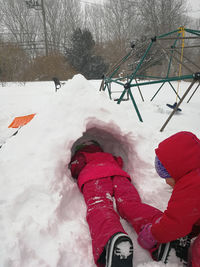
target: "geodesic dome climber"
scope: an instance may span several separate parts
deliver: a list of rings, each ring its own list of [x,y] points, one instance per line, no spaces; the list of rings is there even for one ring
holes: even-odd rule
[[[111,68],[107,74],[103,75],[103,77],[100,90],[107,90],[111,100],[114,92],[112,89],[112,84],[114,83],[122,86],[121,96],[116,100],[118,105],[122,101],[130,99],[132,102],[138,117],[141,122],[143,122],[139,109],[134,98],[132,90],[136,87],[139,91],[142,101],[144,101],[140,87],[143,86],[153,84],[160,84],[160,86],[154,95],[151,99],[152,101],[164,86],[167,83],[172,90],[174,91],[176,99],[175,103],[173,105],[167,104],[173,109],[167,120],[159,131],[163,131],[169,121],[175,113],[180,109],[179,107],[192,88],[197,84],[195,89],[189,98],[187,102],[188,103],[200,85],[200,66],[189,57],[187,57],[187,51],[192,47],[194,56],[200,53],[200,31],[186,28],[184,27],[179,27],[178,29],[152,38],[140,44],[141,52],[143,48],[144,52],[139,60],[137,58],[139,49],[138,51],[136,44],[132,46],[130,51]],[[164,65],[162,75],[158,76],[148,75],[148,69],[157,64]],[[180,81],[185,80],[192,81],[182,97],[179,96]],[[128,73],[119,76],[119,74],[124,65],[131,66],[127,63],[131,58],[132,64],[131,70],[127,71]],[[178,81],[178,86],[176,89],[172,83],[174,81]]]

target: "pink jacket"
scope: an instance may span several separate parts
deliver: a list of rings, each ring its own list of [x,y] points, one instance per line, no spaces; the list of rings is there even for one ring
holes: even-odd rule
[[[122,158],[120,157],[115,157],[111,154],[109,153],[103,152],[100,150],[98,150],[96,146],[92,145],[89,147],[93,146],[93,148],[90,152],[78,151],[73,157],[71,161],[70,170],[71,168],[71,173],[74,178],[78,178],[78,184],[81,191],[83,186],[88,181],[106,177],[114,176],[117,175],[126,177],[130,179],[130,178],[129,174],[125,172],[122,168],[123,164]]]

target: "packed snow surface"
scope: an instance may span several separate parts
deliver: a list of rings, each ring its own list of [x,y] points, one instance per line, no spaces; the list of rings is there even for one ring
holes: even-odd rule
[[[53,82],[31,82],[24,85],[16,83],[10,83],[0,87],[0,142],[2,146],[0,152],[0,267],[95,267],[92,254],[91,240],[87,223],[85,218],[86,208],[83,197],[71,176],[68,167],[69,161],[74,148],[73,144],[80,139],[95,139],[103,146],[104,150],[123,157],[124,161],[124,169],[130,173],[133,182],[140,194],[143,201],[164,211],[172,191],[156,173],[154,167],[155,149],[160,141],[177,132],[183,130],[190,131],[200,137],[199,127],[200,117],[200,94],[198,89],[188,104],[187,101],[195,88],[194,87],[181,105],[182,111],[174,115],[162,133],[160,129],[172,111],[165,105],[168,103],[173,105],[176,101],[176,95],[169,85],[165,84],[154,100],[150,101],[160,85],[154,85],[144,86],[140,88],[145,101],[141,97],[137,88],[131,90],[144,122],[139,121],[136,111],[131,101],[124,101],[119,105],[114,101],[109,99],[107,91],[99,91],[101,81],[97,80],[88,81],[81,75],[75,75],[72,80],[68,80],[56,93]],[[150,255],[137,244],[137,237],[131,226],[126,221],[121,220],[124,227],[134,242],[134,266],[143,267],[169,266],[173,267],[182,266],[178,259],[172,254],[167,265],[152,261]],[[27,124],[19,129],[18,134],[11,136],[17,129],[7,128],[15,117],[36,113],[35,117]],[[191,83],[182,81],[179,92],[182,96]],[[113,90],[122,91],[122,87],[115,85]],[[113,98],[119,97],[121,93],[112,93]],[[177,88],[177,82],[173,86]]]

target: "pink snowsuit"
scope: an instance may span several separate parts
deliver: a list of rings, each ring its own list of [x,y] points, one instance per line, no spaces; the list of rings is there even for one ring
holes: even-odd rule
[[[77,152],[72,158],[70,167],[73,178],[78,178],[78,185],[84,196],[87,207],[87,220],[89,227],[92,240],[93,254],[95,262],[97,266],[104,266],[105,251],[105,247],[109,239],[116,233],[121,232],[126,233],[120,222],[120,216],[130,222],[138,234],[144,224],[154,221],[162,215],[162,212],[155,208],[142,203],[137,191],[131,182],[130,177],[122,168],[123,160],[119,157],[115,157],[108,153],[104,153],[98,146],[90,145],[90,147]],[[115,198],[117,211],[117,213],[113,207],[113,197]]]

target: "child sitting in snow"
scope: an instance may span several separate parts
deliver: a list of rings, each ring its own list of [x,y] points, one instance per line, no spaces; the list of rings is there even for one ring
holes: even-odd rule
[[[174,188],[165,213],[149,205],[142,203],[139,194],[131,182],[130,177],[122,168],[123,163],[120,157],[115,157],[108,153],[104,153],[99,144],[93,141],[81,144],[76,150],[75,154],[72,158],[70,165],[72,176],[78,180],[78,185],[84,196],[87,207],[87,220],[89,225],[92,241],[94,259],[97,266],[115,267],[128,266],[132,266],[133,249],[131,241],[121,225],[119,215],[130,223],[138,234],[138,242],[145,249],[149,250],[154,260],[159,261],[167,262],[167,257],[171,248],[176,249],[176,255],[181,258],[181,261],[187,262],[187,254],[190,243],[190,239],[186,235],[193,237],[198,236],[192,245],[191,256],[192,267],[200,267],[200,167],[200,141],[194,134],[187,132],[180,132],[161,142],[156,151],[156,155],[155,166],[158,173],[166,182]],[[117,212],[118,210],[119,216],[113,208],[112,197],[115,197]]]
[[[153,257],[159,258],[162,256],[157,254],[159,243],[162,251],[167,255],[171,247],[175,248],[177,256],[181,258],[181,261],[193,267],[200,267],[200,141],[193,133],[184,131],[173,135],[162,142],[161,142],[156,150],[155,166],[156,170],[160,177],[164,178],[167,184],[169,184],[173,189],[172,195],[168,203],[167,209],[159,217],[159,213],[155,216],[150,216],[148,219],[145,214],[146,222],[139,226],[138,237],[138,243],[144,248],[150,250]],[[187,250],[190,245],[190,238],[194,237],[197,237],[190,249],[190,264],[188,261],[188,252]],[[141,204],[137,206],[141,209]],[[163,258],[166,257],[163,253]]]

